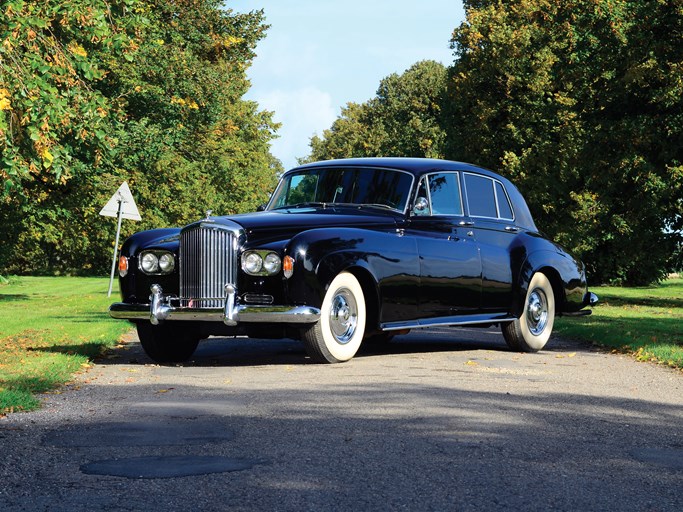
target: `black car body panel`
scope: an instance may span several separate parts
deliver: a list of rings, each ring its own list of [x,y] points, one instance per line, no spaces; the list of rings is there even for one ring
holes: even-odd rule
[[[524,199],[515,186],[503,176],[470,164],[430,159],[380,158],[319,162],[298,167],[285,173],[264,212],[207,218],[180,229],[158,229],[135,234],[125,242],[120,253],[128,268],[120,277],[122,302],[111,306],[111,315],[139,322],[183,320],[201,323],[202,335],[214,333],[262,332],[270,326],[277,332],[296,336],[296,327],[318,322],[329,285],[341,272],[353,274],[363,290],[363,306],[367,311],[367,333],[386,332],[432,325],[489,324],[510,322],[523,317],[532,276],[541,272],[551,282],[556,314],[589,314],[584,308],[598,299],[588,293],[583,264],[538,232]],[[231,270],[217,269],[225,282],[214,284],[211,308],[202,306],[209,297],[183,296],[193,283],[189,271],[195,272],[198,280],[211,280],[215,239],[230,240],[219,249],[229,255]],[[146,252],[152,260],[168,253],[176,266],[169,272],[144,270],[141,257]],[[272,266],[280,260],[278,271],[249,271],[247,256],[253,259],[257,268],[260,260],[271,258]],[[386,183],[400,183],[406,190],[386,190]],[[284,273],[285,261],[291,262],[291,273]],[[293,204],[300,197],[308,200]]]

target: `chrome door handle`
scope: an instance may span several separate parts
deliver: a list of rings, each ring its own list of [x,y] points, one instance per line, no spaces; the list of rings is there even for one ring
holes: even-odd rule
[[[458,225],[461,226],[473,226],[474,224],[474,222],[470,221],[460,221]]]
[[[518,232],[519,230],[519,228],[518,227],[510,226],[506,226],[505,229],[506,231],[511,232]]]

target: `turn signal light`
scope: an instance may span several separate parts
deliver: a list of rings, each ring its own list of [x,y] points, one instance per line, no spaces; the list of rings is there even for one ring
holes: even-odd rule
[[[128,258],[124,256],[120,256],[119,261],[118,267],[119,269],[119,274],[121,277],[125,277],[127,275],[129,266],[128,265]]]
[[[288,279],[293,275],[294,263],[294,258],[289,255],[288,255],[283,258],[282,265],[284,276]]]

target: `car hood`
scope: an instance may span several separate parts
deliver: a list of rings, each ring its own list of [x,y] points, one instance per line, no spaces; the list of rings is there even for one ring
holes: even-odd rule
[[[227,221],[235,222],[245,229],[248,239],[252,240],[255,236],[278,237],[288,234],[294,234],[304,230],[316,228],[341,227],[359,227],[390,228],[395,226],[402,216],[394,212],[370,211],[366,208],[362,209],[354,208],[324,207],[326,208],[305,208],[282,210],[276,210],[214,218],[216,222]]]

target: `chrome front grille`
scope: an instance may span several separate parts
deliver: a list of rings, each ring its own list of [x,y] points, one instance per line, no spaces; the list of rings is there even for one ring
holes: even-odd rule
[[[236,284],[236,238],[233,232],[214,225],[202,224],[183,231],[181,235],[179,254],[180,280],[180,307],[197,308],[218,308],[224,306],[226,293],[224,288],[227,283]]]

